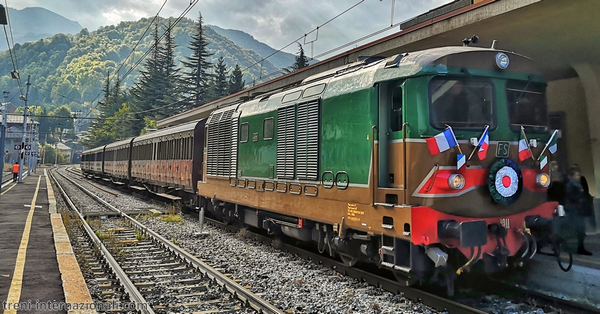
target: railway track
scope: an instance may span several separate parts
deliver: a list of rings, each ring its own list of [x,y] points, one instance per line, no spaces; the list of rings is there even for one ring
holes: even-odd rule
[[[7,174],[3,172],[1,182],[2,186],[3,185],[8,182],[12,181],[13,176],[12,173],[9,173]]]
[[[277,248],[324,265],[334,268],[339,272],[354,278],[360,279],[394,293],[399,293],[411,299],[416,300],[441,311],[446,311],[450,313],[488,313],[466,304],[473,304],[472,300],[464,303],[464,298],[458,297],[459,303],[414,287],[408,287],[398,282],[359,268],[346,266],[344,263],[305,249],[300,248],[294,245],[277,241]],[[492,295],[498,295],[508,299],[517,304],[522,303],[541,308],[546,313],[577,314],[600,314],[600,309],[584,304],[551,296],[524,288],[511,283],[482,277],[475,289],[480,292]],[[209,223],[228,232],[239,233],[240,228],[222,222],[211,218],[203,218]],[[243,236],[268,244],[272,244],[273,238],[246,230]]]
[[[279,249],[299,256],[317,263],[334,269],[340,273],[366,282],[372,285],[393,293],[399,294],[407,298],[426,305],[441,312],[473,314],[485,314],[485,312],[473,307],[462,304],[420,289],[404,285],[399,282],[360,268],[347,266],[342,262],[312,251],[300,248],[294,245],[286,243],[282,241],[277,241],[274,245]],[[221,229],[234,233],[239,233],[241,228],[210,218],[203,218],[209,223]],[[253,239],[271,246],[274,240],[271,237],[246,230],[243,233],[245,237]]]
[[[303,258],[325,266],[333,268],[338,272],[363,281],[391,292],[396,293],[431,307],[437,310],[452,313],[488,313],[470,306],[477,302],[472,300],[456,302],[417,288],[404,286],[396,281],[356,267],[348,267],[343,263],[312,251],[301,248],[281,241],[277,241],[277,248],[297,255]],[[542,308],[545,312],[566,313],[600,313],[600,309],[587,306],[579,303],[552,297],[503,282],[491,282],[487,285],[480,286],[481,291],[487,294],[493,294],[505,296],[514,303],[523,303]],[[269,245],[275,240],[271,237],[245,230],[243,235]],[[226,224],[210,218],[205,219],[213,225],[232,233],[240,233],[241,228]],[[502,295],[501,291],[507,292]]]
[[[87,266],[92,269],[95,277],[91,281],[102,282],[95,287],[99,292],[95,294],[102,302],[122,301],[128,298],[143,313],[191,312],[210,313],[224,313],[228,312],[245,313],[283,313],[280,309],[262,299],[235,281],[176,245],[175,241],[164,238],[125,213],[104,201],[71,179],[59,173],[61,181],[50,173],[74,214],[86,235],[86,241],[80,236],[75,235],[82,247],[83,259],[88,258]],[[90,219],[83,215],[85,211],[78,207],[68,196],[59,181],[73,185],[80,189],[90,200],[79,200],[79,203],[97,202],[106,207],[113,215],[107,215],[105,219]]]

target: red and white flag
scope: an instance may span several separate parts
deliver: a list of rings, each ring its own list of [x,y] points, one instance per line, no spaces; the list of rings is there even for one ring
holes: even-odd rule
[[[523,127],[521,127],[521,134],[519,142],[519,159],[521,162],[529,158],[532,158],[532,154],[526,137],[525,132]]]
[[[487,152],[489,145],[489,126],[486,126],[486,127],[478,143],[479,148],[478,155],[478,156],[480,160],[484,160],[487,154]]]

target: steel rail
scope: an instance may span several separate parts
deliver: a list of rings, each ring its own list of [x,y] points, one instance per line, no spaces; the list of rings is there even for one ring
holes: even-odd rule
[[[103,200],[79,184],[60,173],[59,174],[64,178],[79,188],[83,192],[96,200],[110,209],[120,214],[124,218],[129,220],[140,229],[151,236],[160,243],[186,261],[195,266],[204,274],[226,289],[236,297],[241,300],[260,313],[271,314],[284,314],[284,312],[231,279],[217,271],[177,245],[168,240],[117,208]]]
[[[313,252],[282,242],[279,249],[284,250],[297,255],[305,259],[309,259],[317,263],[333,268],[337,271],[350,277],[362,280],[374,286],[377,286],[387,291],[398,294],[399,293],[409,299],[431,307],[439,311],[446,312],[451,314],[455,313],[466,314],[470,313],[475,314],[486,314],[487,312],[444,298],[416,288],[404,285],[395,280],[389,279],[358,268],[346,266],[341,262]],[[274,240],[272,238],[249,231],[247,231],[245,236],[268,244]],[[205,220],[231,232],[239,231],[239,228],[234,226],[225,224],[219,221],[205,217]]]
[[[139,312],[147,314],[153,314],[155,313],[139,291],[104,245],[86,221],[84,216],[77,208],[60,184],[54,177],[49,170],[48,173],[59,189],[65,201],[71,209],[77,213],[86,232],[94,244],[99,247],[102,254],[125,290],[129,296],[132,302],[136,303],[136,308]]]
[[[310,259],[318,263],[341,270],[346,274],[352,277],[363,280],[375,286],[379,286],[385,290],[395,293],[401,293],[410,299],[422,302],[439,310],[451,313],[474,313],[481,314],[486,312],[478,310],[456,302],[429,293],[415,288],[405,286],[393,280],[373,274],[363,270],[352,267],[347,267],[343,263],[303,249],[282,242],[282,248],[290,252],[298,255],[306,259]],[[538,307],[542,307],[557,308],[566,313],[580,314],[585,314],[589,313],[600,314],[600,308],[598,308],[583,304],[550,296],[516,286],[501,282],[495,281],[492,285],[504,285],[508,288],[519,289],[523,294],[519,299]],[[219,221],[205,217],[206,220],[222,228],[232,232],[239,231],[239,228],[225,224]],[[270,243],[274,239],[252,232],[248,232],[247,237],[255,239],[265,243]],[[496,288],[491,294],[498,294]],[[454,302],[454,304],[450,304],[446,302]],[[482,286],[481,290],[486,290]]]

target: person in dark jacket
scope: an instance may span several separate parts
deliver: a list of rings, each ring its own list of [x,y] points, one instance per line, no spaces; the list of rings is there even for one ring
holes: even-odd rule
[[[559,169],[558,163],[556,161],[552,161],[549,166],[551,181],[551,183],[547,191],[548,197],[548,201],[552,201],[557,202],[564,207],[565,203],[566,185],[569,182],[565,176]]]
[[[565,211],[568,216],[570,216],[573,228],[576,230],[578,243],[578,248],[577,253],[583,255],[591,255],[593,254],[584,248],[585,230],[585,215],[590,206],[589,202],[590,202],[589,194],[585,191],[581,181],[581,175],[578,167],[570,167],[568,174],[568,182],[566,186],[565,205]]]

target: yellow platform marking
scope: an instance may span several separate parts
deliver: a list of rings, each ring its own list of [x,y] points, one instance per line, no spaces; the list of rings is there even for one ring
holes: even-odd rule
[[[36,207],[35,204],[38,195],[41,179],[41,175],[38,179],[37,186],[31,203],[30,210],[28,214],[24,230],[19,248],[13,276],[8,296],[6,300],[7,304],[15,304],[19,302],[23,283],[23,276],[27,250],[33,215]],[[13,308],[11,307],[3,312],[6,314],[15,314],[18,312]]]
[[[15,183],[7,189],[1,193],[0,192],[0,196],[3,195],[9,191],[17,185],[17,183]]]
[[[574,257],[574,260],[577,261],[581,262],[594,264],[599,265],[600,265],[600,262],[596,261],[590,260]]]

